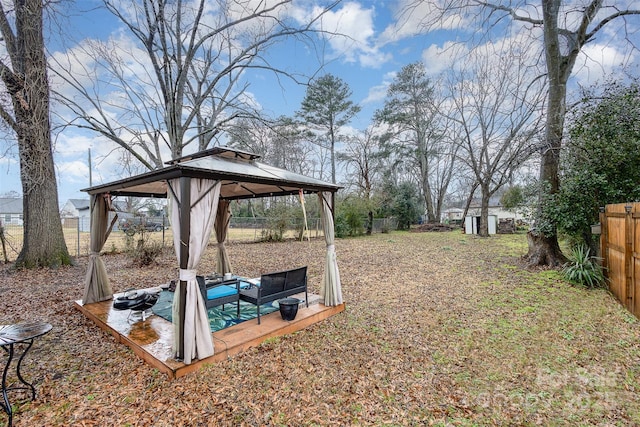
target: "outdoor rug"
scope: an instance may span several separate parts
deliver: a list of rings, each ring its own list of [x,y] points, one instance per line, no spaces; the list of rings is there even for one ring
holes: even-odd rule
[[[207,310],[211,332],[214,332],[257,317],[256,305],[240,301],[240,318],[236,317],[237,312],[236,303],[224,304],[224,311],[221,306],[210,308]],[[157,315],[171,322],[172,320],[172,310],[173,292],[166,291],[162,291],[156,304],[152,307],[152,311]],[[262,305],[260,309],[261,316],[278,310],[277,302]]]

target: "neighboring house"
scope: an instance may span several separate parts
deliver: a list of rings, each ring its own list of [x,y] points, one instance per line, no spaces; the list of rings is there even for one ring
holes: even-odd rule
[[[441,212],[441,222],[446,224],[454,222],[460,222],[463,220],[463,216],[464,210],[459,208],[449,208]]]
[[[88,217],[90,214],[90,203],[89,199],[69,199],[61,209],[61,217],[65,218],[84,217]]]
[[[62,224],[64,228],[78,229],[80,231],[90,232],[90,212],[89,199],[69,199],[63,206],[60,213]]]
[[[526,217],[522,214],[520,209],[513,211],[509,211],[503,208],[499,197],[493,196],[489,201],[489,207],[488,211],[489,215],[494,215],[499,220],[501,219],[512,218],[515,220],[522,220]],[[474,199],[470,205],[469,210],[467,214],[469,216],[481,216],[481,204],[480,200]]]
[[[23,226],[23,202],[22,198],[0,198],[0,219],[5,226],[10,225],[14,225]]]
[[[62,208],[60,213],[62,221],[64,227],[71,228],[77,228],[81,231],[86,232],[90,231],[90,199],[69,199]],[[119,219],[133,217],[133,214],[125,212],[127,205],[124,201],[113,201],[113,208],[116,212],[110,212],[110,221],[117,212]],[[113,230],[115,231],[119,229],[117,221],[114,225]]]

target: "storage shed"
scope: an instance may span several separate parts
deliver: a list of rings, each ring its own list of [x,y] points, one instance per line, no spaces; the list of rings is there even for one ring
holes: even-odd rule
[[[465,234],[478,234],[480,226],[480,215],[476,216],[467,216],[465,219]],[[495,215],[488,215],[488,231],[489,235],[496,234],[497,232],[498,217]]]

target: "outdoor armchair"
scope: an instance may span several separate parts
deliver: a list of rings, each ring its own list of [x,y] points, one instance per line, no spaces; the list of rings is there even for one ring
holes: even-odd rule
[[[240,317],[240,305],[239,300],[240,284],[240,280],[236,279],[229,281],[224,281],[217,283],[207,283],[203,276],[196,276],[200,291],[204,299],[207,309],[218,306],[223,306],[224,310],[224,304],[235,302],[237,306],[237,317]]]

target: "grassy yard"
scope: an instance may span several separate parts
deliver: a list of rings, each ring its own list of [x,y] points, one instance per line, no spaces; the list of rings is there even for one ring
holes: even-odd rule
[[[17,406],[14,426],[117,425],[147,426],[262,425],[290,426],[363,425],[385,426],[424,425],[449,426],[523,425],[568,426],[640,426],[640,323],[617,303],[606,290],[587,290],[567,284],[555,270],[525,270],[519,257],[527,251],[525,235],[503,235],[482,239],[457,232],[440,233],[393,233],[353,239],[338,239],[336,246],[347,310],[339,315],[295,334],[267,342],[240,355],[171,382],[72,308],[72,301],[81,298],[86,259],[80,258],[77,266],[51,271],[0,271],[3,306],[0,324],[32,319],[50,321],[55,329],[34,345],[22,371],[37,383],[38,400]],[[233,244],[228,247],[235,272],[248,276],[308,264],[310,289],[317,291],[323,268],[325,241]],[[105,260],[115,291],[158,284],[178,276],[173,254],[170,249],[154,266],[134,268],[126,255],[106,255]],[[215,266],[214,247],[210,247],[201,264],[204,273]]]

